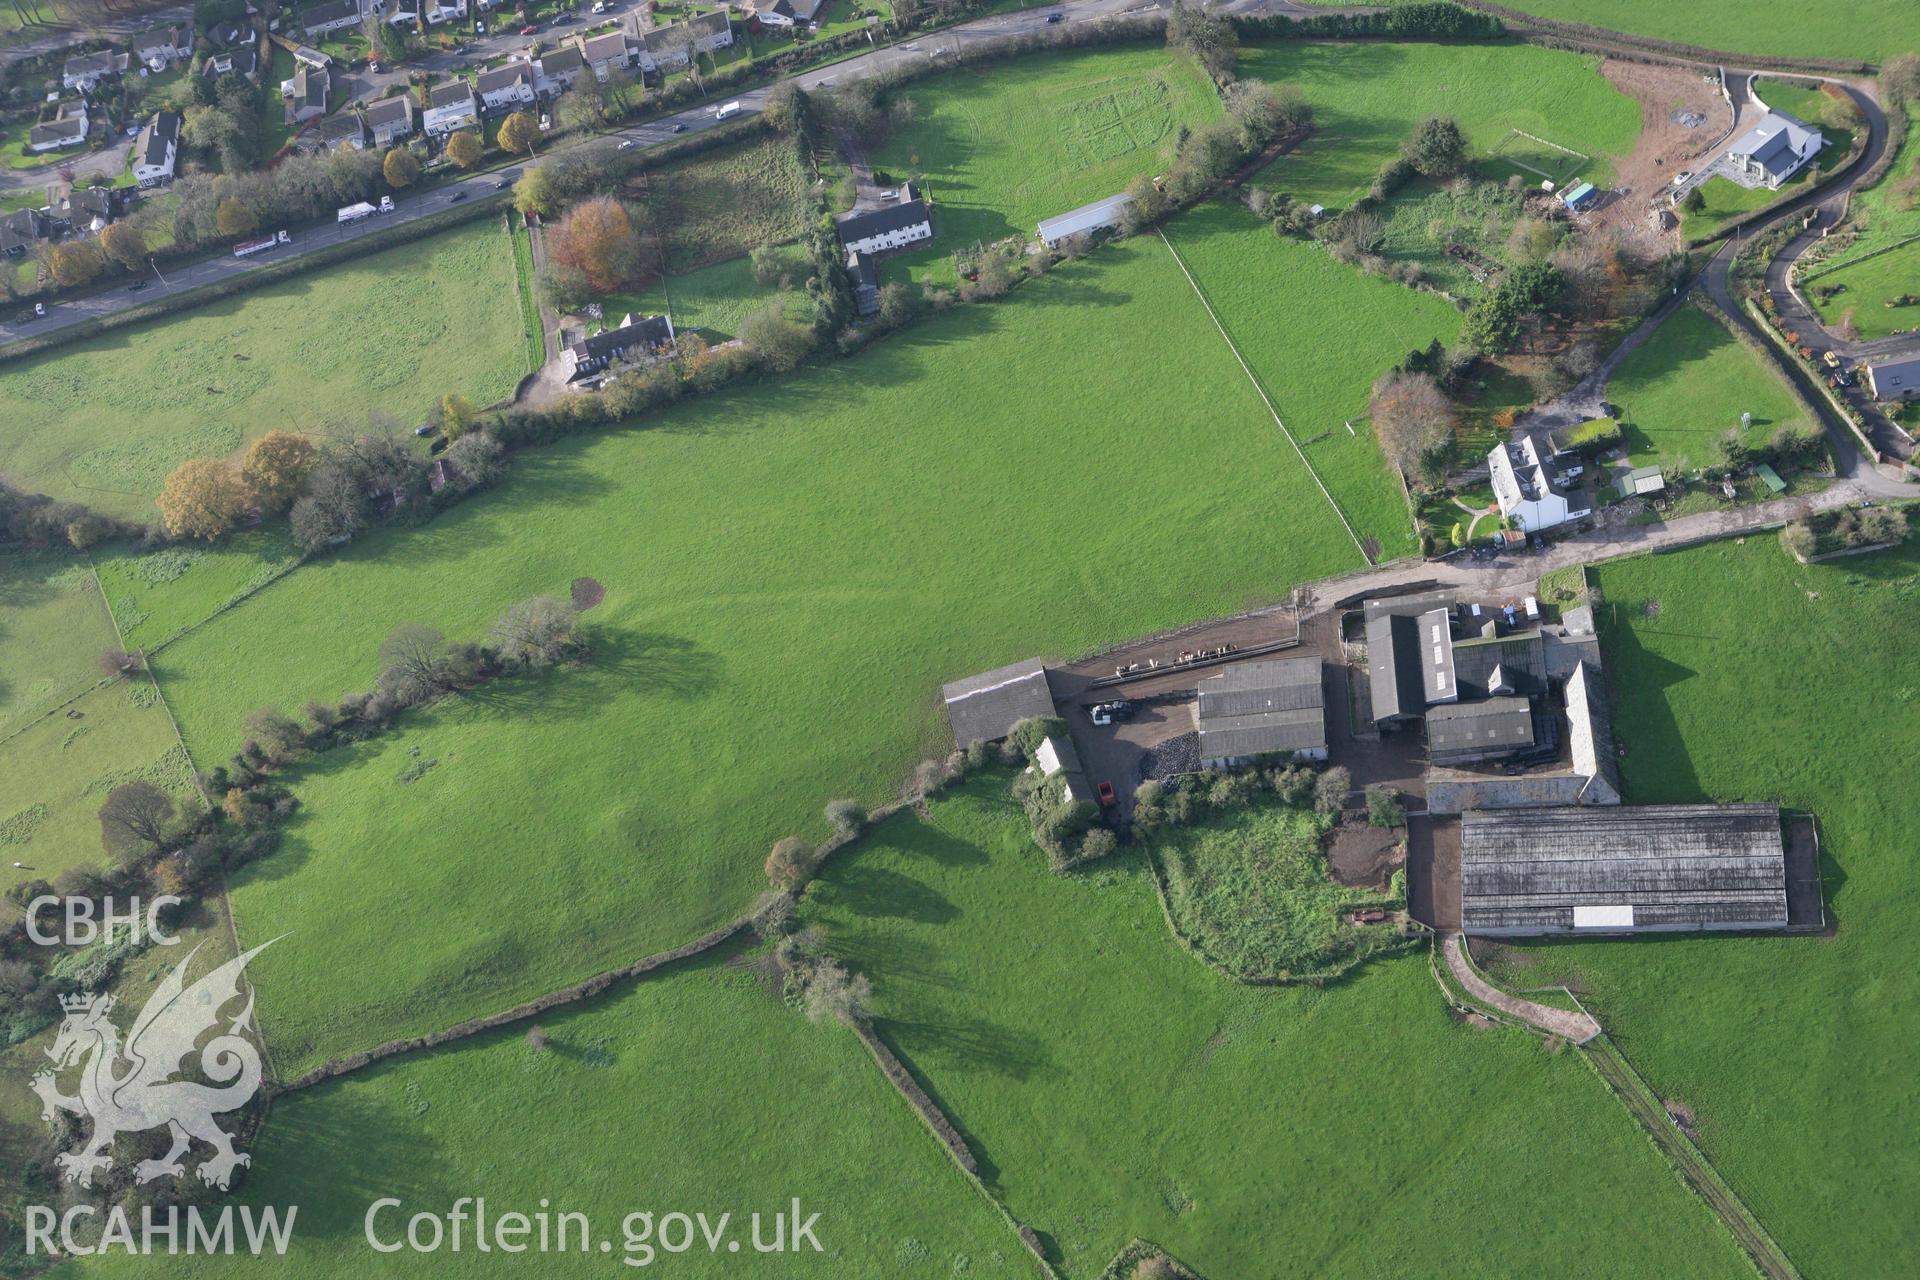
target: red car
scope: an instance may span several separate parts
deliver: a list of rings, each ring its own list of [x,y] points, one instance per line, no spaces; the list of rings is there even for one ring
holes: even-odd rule
[[[1101,781],[1097,786],[1097,795],[1102,806],[1113,806],[1116,802],[1116,792],[1110,781]]]
[[[530,36],[538,33],[539,28],[537,24],[530,24],[519,29],[518,34],[522,36]]]

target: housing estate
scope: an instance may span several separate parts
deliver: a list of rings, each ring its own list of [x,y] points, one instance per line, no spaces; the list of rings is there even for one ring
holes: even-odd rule
[[[17,259],[24,256],[39,242],[50,238],[53,229],[45,209],[22,208],[0,216],[0,249],[9,259]]]
[[[511,61],[501,66],[481,71],[475,78],[473,88],[485,110],[491,112],[510,110],[533,103],[536,99],[535,75],[532,65],[526,61]]]
[[[1876,400],[1900,399],[1920,394],[1920,356],[1901,360],[1885,361],[1867,366],[1865,373],[1868,388]]]
[[[785,29],[813,24],[826,0],[747,0],[743,10],[750,19],[756,19],[765,27]]]
[[[710,53],[734,44],[730,10],[719,9],[697,15],[668,26],[646,30],[636,29],[636,57],[641,70],[650,73],[687,67],[697,53]]]
[[[1587,516],[1592,512],[1584,495],[1565,486],[1565,475],[1554,473],[1551,464],[1557,456],[1532,433],[1524,433],[1517,442],[1497,445],[1488,453],[1490,480],[1502,515],[1523,532],[1535,532]]]
[[[338,150],[342,147],[350,147],[355,150],[364,150],[370,145],[371,137],[363,111],[350,108],[322,118],[314,127],[302,134],[298,145],[312,153],[324,153]]]
[[[282,83],[281,90],[285,105],[285,115],[288,123],[299,124],[324,115],[327,111],[331,85],[331,72],[327,69],[303,64],[297,66],[294,76]]]
[[[134,55],[153,72],[163,72],[175,62],[189,58],[192,52],[193,34],[191,26],[165,25],[152,28],[135,36],[131,43]]]
[[[257,73],[259,62],[258,50],[251,46],[244,46],[233,50],[213,54],[205,59],[202,69],[203,74],[215,78],[231,74],[237,74],[251,78]]]
[[[841,216],[836,224],[840,240],[849,253],[877,254],[902,248],[933,237],[930,211],[925,201],[916,194],[910,184],[902,188],[900,200],[872,209],[855,211]]]
[[[1202,765],[1213,769],[1246,764],[1261,756],[1286,755],[1301,760],[1325,761],[1328,753],[1321,660],[1320,656],[1239,662],[1200,682],[1193,710]]]
[[[156,113],[142,129],[136,140],[133,155],[133,173],[140,187],[160,186],[170,182],[174,176],[183,117],[175,111],[161,111]]]
[[[1730,162],[1752,182],[1775,190],[1804,167],[1824,147],[1824,138],[1818,129],[1784,112],[1770,110],[1761,121],[1732,144],[1728,154]]]
[[[580,56],[597,80],[604,83],[615,71],[630,70],[639,65],[640,46],[638,41],[624,31],[618,30],[591,37],[576,37],[574,42]]]
[[[363,20],[359,0],[323,0],[322,3],[307,6],[300,15],[302,29],[310,36],[321,35],[360,25]]]
[[[586,69],[586,64],[578,47],[566,46],[543,55],[536,61],[536,89],[538,97],[551,98],[572,89]]]
[[[570,382],[580,380],[602,371],[617,361],[633,361],[669,351],[675,338],[671,318],[663,314],[640,318],[628,313],[622,320],[620,325],[574,343],[563,351],[562,360]]]
[[[367,107],[364,113],[366,127],[373,144],[385,149],[412,135],[418,127],[416,106],[410,94],[403,93],[376,102]]]

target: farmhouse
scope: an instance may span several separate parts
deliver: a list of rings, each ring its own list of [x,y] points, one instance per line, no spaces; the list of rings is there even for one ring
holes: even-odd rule
[[[957,745],[965,746],[977,741],[995,741],[1005,738],[1020,720],[1054,715],[1054,701],[1042,660],[1034,658],[943,685],[943,699]]]
[[[1491,483],[1502,514],[1523,532],[1535,532],[1587,516],[1591,511],[1580,494],[1571,495],[1554,485],[1550,478],[1547,463],[1551,455],[1531,433],[1523,435],[1517,443],[1496,445],[1488,454]]]
[[[427,106],[422,115],[423,129],[430,137],[442,137],[459,129],[477,124],[479,116],[479,105],[471,84],[464,79],[457,78],[431,88],[427,98]]]
[[[1786,113],[1770,110],[1760,123],[1733,143],[1728,154],[1730,162],[1752,183],[1776,189],[1806,165],[1825,144],[1819,130]]]
[[[933,237],[929,207],[909,186],[903,187],[901,200],[875,209],[854,212],[841,216],[837,228],[842,244],[851,252],[875,254],[898,249]]]
[[[675,337],[669,316],[655,315],[640,319],[630,314],[624,317],[620,325],[574,343],[562,353],[562,363],[568,369],[568,381],[575,381],[599,372],[614,362],[651,354],[671,346]]]
[[[1589,807],[1471,811],[1460,820],[1461,926],[1467,933],[1496,936],[1710,930],[1781,929],[1789,926],[1786,861],[1779,809],[1768,804]]]
[[[1885,361],[1866,367],[1867,386],[1876,400],[1889,400],[1900,399],[1920,394],[1920,356],[1901,360]]]
[[[63,65],[62,84],[66,89],[81,92],[91,92],[102,80],[123,75],[130,65],[130,57],[126,53],[107,50],[68,58]]]
[[[1321,657],[1307,657],[1237,663],[1220,674],[1199,682],[1194,712],[1202,764],[1208,767],[1232,767],[1266,755],[1289,755],[1298,760],[1325,760],[1327,749]]]
[[[136,57],[153,72],[162,72],[174,62],[191,56],[193,37],[191,27],[172,25],[154,27],[134,37],[131,46]]]
[[[163,185],[173,180],[183,117],[175,111],[162,111],[155,114],[138,135],[133,152],[133,172],[141,188]]]
[[[86,142],[90,127],[88,107],[84,99],[75,99],[58,105],[53,119],[35,125],[30,129],[26,150],[31,153],[41,153],[80,146]]]
[[[475,78],[473,88],[487,112],[516,109],[534,103],[537,96],[535,73],[531,63],[524,61],[512,61],[498,67],[481,71]]]
[[[324,0],[323,4],[307,5],[300,15],[302,28],[309,36],[323,35],[338,30],[359,25],[362,21],[359,0]]]
[[[400,140],[412,135],[417,129],[417,114],[414,102],[410,95],[404,93],[372,103],[364,113],[366,126],[374,144],[383,148],[390,147]]]
[[[681,22],[652,30],[638,31],[636,36],[638,65],[647,73],[683,68],[689,65],[696,53],[711,53],[734,43],[730,10],[723,8],[696,15]]]
[[[1083,206],[1067,213],[1043,220],[1038,225],[1038,233],[1044,244],[1051,248],[1071,236],[1089,233],[1095,230],[1118,226],[1126,208],[1132,203],[1132,196],[1122,193]]]

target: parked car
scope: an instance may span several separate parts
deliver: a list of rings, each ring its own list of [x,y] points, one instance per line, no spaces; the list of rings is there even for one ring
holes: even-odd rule
[[[474,24],[474,31],[477,36],[484,36],[488,33],[485,22],[476,20]]]
[[[687,126],[683,123],[675,123],[671,128],[670,132],[677,134],[686,132]]]
[[[632,149],[638,145],[637,139],[628,138],[620,142],[617,149],[622,151]]]
[[[521,36],[530,36],[538,33],[540,26],[536,23],[530,23],[519,29],[518,34]]]
[[[1822,359],[1825,365],[1830,369],[1838,369],[1842,366],[1840,360],[1835,352],[1831,350],[1827,350],[1822,355]]]
[[[146,288],[149,283],[145,280],[140,280],[131,284],[128,288],[128,292],[137,292]]]
[[[465,200],[468,196],[468,192],[464,190],[460,190],[455,192],[449,199],[449,203],[456,203]]]
[[[1117,800],[1115,789],[1110,781],[1102,781],[1097,784],[1097,794],[1101,805],[1107,807],[1113,806]]]
[[[416,437],[425,437],[434,434],[437,429],[431,424],[422,424],[414,429],[413,434]]]
[[[1056,11],[1048,15],[1046,22],[1049,25],[1060,23],[1063,19],[1063,14]]]
[[[886,189],[877,193],[877,198],[883,200],[893,200],[898,198],[898,193],[896,189]]]
[[[606,0],[595,0],[595,2],[591,7],[592,14],[599,14],[605,12],[610,7]]]

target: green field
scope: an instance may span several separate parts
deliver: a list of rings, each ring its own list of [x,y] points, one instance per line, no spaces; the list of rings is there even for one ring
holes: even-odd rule
[[[1825,0],[1814,6],[1783,0],[1695,0],[1681,5],[1667,0],[1510,0],[1510,7],[1542,17],[1729,52],[1776,56],[1877,60],[1915,49],[1915,32],[1897,19],[1900,6],[1881,0]]]
[[[1339,263],[1314,243],[1276,236],[1239,205],[1212,204],[1170,222],[1167,232],[1291,431],[1358,532],[1379,539],[1385,558],[1411,553],[1418,548],[1405,499],[1365,419],[1371,383],[1410,351],[1437,338],[1449,343],[1459,334],[1459,313],[1432,294],[1413,291]]]
[[[1810,422],[1799,401],[1770,362],[1737,341],[1720,322],[1693,306],[1684,306],[1663,323],[1660,330],[1628,356],[1608,383],[1607,397],[1620,406],[1627,429],[1625,438],[1631,466],[1678,464],[1682,460],[1693,467],[1712,466],[1721,459],[1721,443],[1729,430],[1738,430],[1743,412],[1754,415],[1747,441],[1762,445],[1784,425],[1805,426]]]
[[[836,1024],[815,1026],[783,1003],[766,978],[716,960],[655,978],[621,994],[543,1018],[549,1046],[536,1051],[520,1027],[468,1042],[456,1050],[416,1055],[277,1102],[239,1202],[299,1206],[295,1248],[281,1265],[302,1276],[492,1276],[503,1262],[468,1247],[459,1254],[375,1253],[362,1236],[369,1205],[386,1195],[406,1202],[375,1221],[383,1239],[404,1234],[407,1215],[425,1210],[444,1214],[459,1196],[485,1196],[491,1213],[582,1212],[613,1251],[542,1255],[532,1273],[567,1276],[634,1274],[716,1277],[761,1273],[840,1280],[904,1280],[958,1276],[1021,1280],[1033,1274],[1017,1236],[965,1181],[850,1032]],[[740,1254],[627,1252],[623,1219],[634,1212],[730,1214]],[[750,1215],[785,1209],[797,1195],[824,1251],[762,1256],[751,1253]],[[242,1258],[160,1260],[76,1268],[60,1275],[256,1275],[263,1263]]]
[[[1093,1277],[1130,1237],[1154,1239],[1208,1277],[1429,1275],[1436,1259],[1472,1257],[1473,1275],[1586,1274],[1601,1255],[1607,1276],[1737,1276],[1748,1272],[1732,1241],[1680,1184],[1595,1074],[1573,1052],[1545,1053],[1536,1037],[1454,1024],[1420,954],[1370,965],[1328,989],[1240,987],[1185,953],[1169,935],[1148,874],[1130,854],[1082,875],[1051,874],[1001,774],[987,774],[934,806],[928,822],[905,814],[829,865],[802,903],[804,919],[826,926],[829,947],[874,981],[876,1024],[973,1141],[1014,1215],[1033,1224],[1072,1280]]]
[[[669,272],[681,273],[748,253],[753,248],[797,239],[819,213],[810,176],[802,166],[792,139],[770,134],[758,140],[722,148],[668,168],[644,174],[630,185],[638,193],[644,194]]]
[[[1829,908],[1839,927],[1830,939],[1720,938],[1527,949],[1537,982],[1577,973],[1601,1019],[1661,1096],[1686,1103],[1697,1116],[1701,1145],[1806,1275],[1903,1275],[1913,1246],[1906,1207],[1920,1194],[1920,1150],[1892,1136],[1910,1131],[1915,1105],[1908,1049],[1920,1027],[1920,1008],[1894,988],[1920,961],[1920,934],[1911,917],[1912,839],[1920,807],[1901,765],[1920,753],[1920,694],[1905,638],[1915,625],[1920,546],[1825,565],[1797,566],[1770,536],[1604,566],[1593,575],[1607,604],[1599,612],[1626,790],[1630,802],[1775,801],[1812,810],[1820,822]]]
[[[0,434],[0,469],[20,485],[130,518],[150,517],[152,500],[169,470],[186,457],[229,454],[268,429],[316,430],[335,420],[354,423],[375,409],[408,421],[454,390],[483,405],[510,396],[521,374],[525,348],[511,243],[494,219],[454,231],[0,367],[0,416],[13,425]]]
[[[1422,119],[1433,114],[1453,116],[1478,150],[1492,149],[1517,128],[1594,157],[1580,176],[1602,184],[1610,171],[1609,158],[1629,153],[1640,132],[1640,108],[1597,73],[1599,58],[1515,44],[1282,43],[1253,46],[1242,51],[1241,74],[1297,87],[1315,111],[1315,129],[1308,141],[1264,170],[1259,180],[1306,201],[1342,208],[1367,189],[1378,170]]]
[[[1801,292],[1816,308],[1824,321],[1833,326],[1850,319],[1859,337],[1867,341],[1920,327],[1920,305],[1909,303],[1896,307],[1887,305],[1890,300],[1920,295],[1920,239],[1858,263],[1801,283]],[[1842,286],[1843,292],[1823,296],[1821,290]]]
[[[1162,47],[1053,54],[961,69],[914,82],[899,91],[914,102],[913,121],[872,151],[872,165],[895,182],[921,176],[934,204],[935,239],[929,246],[887,259],[888,273],[954,279],[950,253],[1017,234],[1031,236],[1038,221],[1120,192],[1135,175],[1162,173],[1171,161],[1178,129],[1218,118],[1222,108],[1204,75],[1188,59],[1172,57]]]
[[[131,544],[117,544],[92,553],[101,586],[127,647],[152,650],[292,568],[300,559],[284,522],[232,534],[211,547],[182,542],[148,551]]]
[[[755,282],[748,257],[741,256],[684,274],[654,281],[644,289],[608,297],[602,303],[608,323],[616,323],[623,313],[653,314],[670,311],[677,332],[696,331],[713,344],[732,339],[746,315],[768,303],[774,293]],[[804,268],[796,267],[795,278],[804,278]]]
[[[250,869],[234,889],[243,938],[299,929],[331,958],[319,968],[263,955],[261,980],[278,990],[263,1018],[283,1071],[350,1048],[477,1014],[693,936],[752,900],[767,844],[790,831],[820,835],[820,805],[839,794],[884,798],[916,755],[946,739],[934,694],[941,680],[1038,653],[1062,655],[1281,596],[1296,581],[1359,565],[1360,557],[1275,427],[1163,246],[1149,239],[1060,270],[1000,305],[959,308],[846,363],[681,405],[649,430],[607,433],[523,454],[505,485],[413,532],[376,534],[288,576],[161,651],[154,664],[191,749],[206,763],[235,750],[246,711],[368,686],[379,641],[400,622],[432,622],[454,638],[476,637],[508,603],[592,575],[608,592],[588,619],[599,655],[589,670],[508,683],[426,714],[380,746],[323,755],[293,781],[306,802],[286,854]],[[1145,449],[1180,459],[1169,480],[1113,502],[1112,472],[1095,463]],[[355,972],[352,1000],[300,985],[317,972]],[[415,758],[443,761],[417,783],[394,783]]]
[[[98,657],[116,641],[113,626],[84,559],[65,552],[27,553],[10,548],[0,559],[0,738],[101,679]]]

